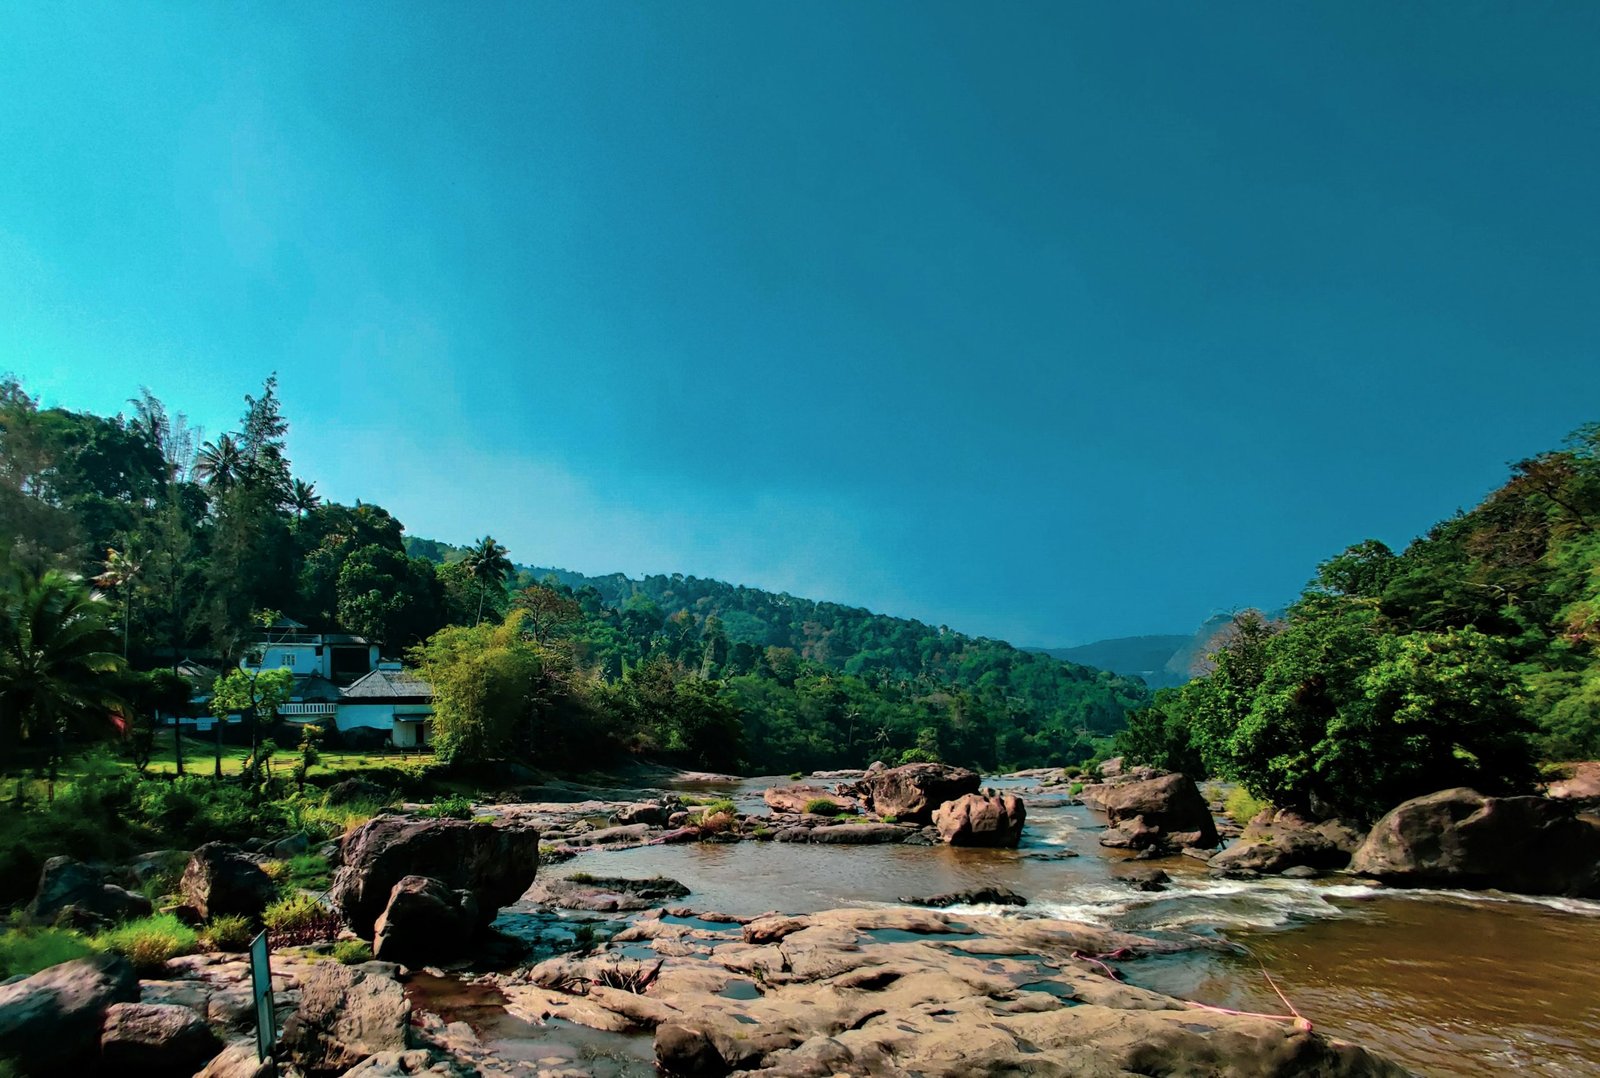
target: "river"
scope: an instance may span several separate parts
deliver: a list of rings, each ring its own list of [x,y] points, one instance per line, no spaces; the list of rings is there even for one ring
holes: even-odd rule
[[[1600,1075],[1600,903],[1564,899],[1530,900],[1496,893],[1410,892],[1376,888],[1350,879],[1229,881],[1211,879],[1202,864],[1183,857],[1154,862],[1173,877],[1164,892],[1139,892],[1117,875],[1130,869],[1126,855],[1097,845],[1104,818],[1056,793],[1029,792],[1027,829],[1016,851],[887,845],[862,847],[764,843],[670,845],[591,853],[545,870],[554,875],[671,876],[693,890],[685,905],[741,915],[775,911],[801,913],[847,905],[890,904],[902,899],[999,883],[1029,898],[1027,908],[971,907],[972,912],[1062,917],[1148,933],[1184,932],[1225,937],[1248,953],[1207,950],[1123,963],[1121,972],[1132,983],[1210,1004],[1280,1014],[1285,1009],[1266,976],[1323,1032],[1368,1045],[1424,1075]],[[744,812],[763,811],[760,791],[787,779],[760,778],[695,790],[734,798]],[[631,1042],[607,1053],[611,1074],[643,1074],[648,1051]],[[514,906],[502,913],[498,926],[517,934],[548,930],[548,916]],[[999,779],[990,785],[1026,789],[1027,781]],[[602,1035],[586,1034],[585,1051],[594,1052]]]

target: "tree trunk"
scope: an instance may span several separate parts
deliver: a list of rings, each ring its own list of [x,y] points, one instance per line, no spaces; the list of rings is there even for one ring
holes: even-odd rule
[[[174,714],[174,749],[176,769],[176,776],[184,776],[184,768],[181,721],[183,716]]]
[[[220,781],[222,777],[222,730],[225,720],[225,716],[218,716],[215,720],[215,766],[214,779]]]

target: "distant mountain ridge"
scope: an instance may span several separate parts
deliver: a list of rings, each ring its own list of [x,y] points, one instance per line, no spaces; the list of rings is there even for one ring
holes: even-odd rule
[[[1066,661],[1084,664],[1122,675],[1140,677],[1151,690],[1181,686],[1202,672],[1207,653],[1214,649],[1218,636],[1233,621],[1233,613],[1210,616],[1194,633],[1186,635],[1157,635],[1111,638],[1069,648],[1040,648],[1028,649]],[[1286,612],[1281,610],[1266,612],[1268,620],[1281,620]]]

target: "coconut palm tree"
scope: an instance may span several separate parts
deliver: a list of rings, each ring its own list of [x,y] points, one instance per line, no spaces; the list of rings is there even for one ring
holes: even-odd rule
[[[142,564],[136,555],[126,550],[108,549],[104,572],[93,579],[97,586],[118,588],[122,595],[124,612],[123,659],[127,659],[129,637],[131,633],[131,612],[133,601],[133,584],[142,571]]]
[[[480,596],[476,622],[481,623],[486,589],[491,582],[501,584],[514,567],[508,558],[508,550],[488,535],[476,542],[466,556],[465,563],[470,573],[480,584]]]
[[[50,779],[52,792],[67,730],[75,726],[84,729],[109,728],[109,708],[117,704],[125,663],[116,653],[116,634],[106,623],[104,600],[90,593],[78,579],[53,569],[40,575],[10,572],[0,599],[0,712],[7,758],[15,759],[15,745],[48,739],[50,746]]]
[[[194,470],[197,477],[219,492],[225,492],[237,483],[243,472],[245,462],[237,440],[232,435],[223,434],[214,442],[207,442],[203,444],[197,458]]]
[[[322,500],[316,492],[314,483],[308,483],[296,478],[292,483],[289,495],[289,506],[294,510],[298,516],[303,518],[306,513],[320,506]]]

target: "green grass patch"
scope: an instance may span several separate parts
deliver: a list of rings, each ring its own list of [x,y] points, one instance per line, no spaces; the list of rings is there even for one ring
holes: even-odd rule
[[[1076,796],[1080,794],[1085,787],[1085,783],[1081,781],[1075,781],[1068,787],[1069,796]]]
[[[1241,786],[1235,788],[1228,796],[1225,802],[1225,810],[1228,816],[1241,825],[1245,824],[1261,812],[1272,807],[1270,802],[1254,797]]]
[[[142,977],[160,972],[170,959],[194,952],[198,946],[198,933],[171,914],[159,914],[132,921],[100,934],[95,938],[101,947],[125,955]]]
[[[78,933],[57,928],[13,928],[0,933],[0,980],[18,976],[27,976],[49,967],[97,953],[98,949],[92,941]]]
[[[830,817],[840,815],[843,807],[829,798],[817,798],[807,802],[804,808],[804,813]]]
[[[207,951],[241,952],[246,950],[255,933],[251,921],[242,915],[217,915],[207,922],[200,933],[200,946]]]
[[[373,952],[369,944],[362,940],[342,940],[335,943],[331,953],[335,960],[346,965],[353,965],[371,961],[373,957]]]
[[[469,820],[473,814],[473,802],[465,796],[453,795],[438,800],[419,809],[417,815],[427,818]]]

